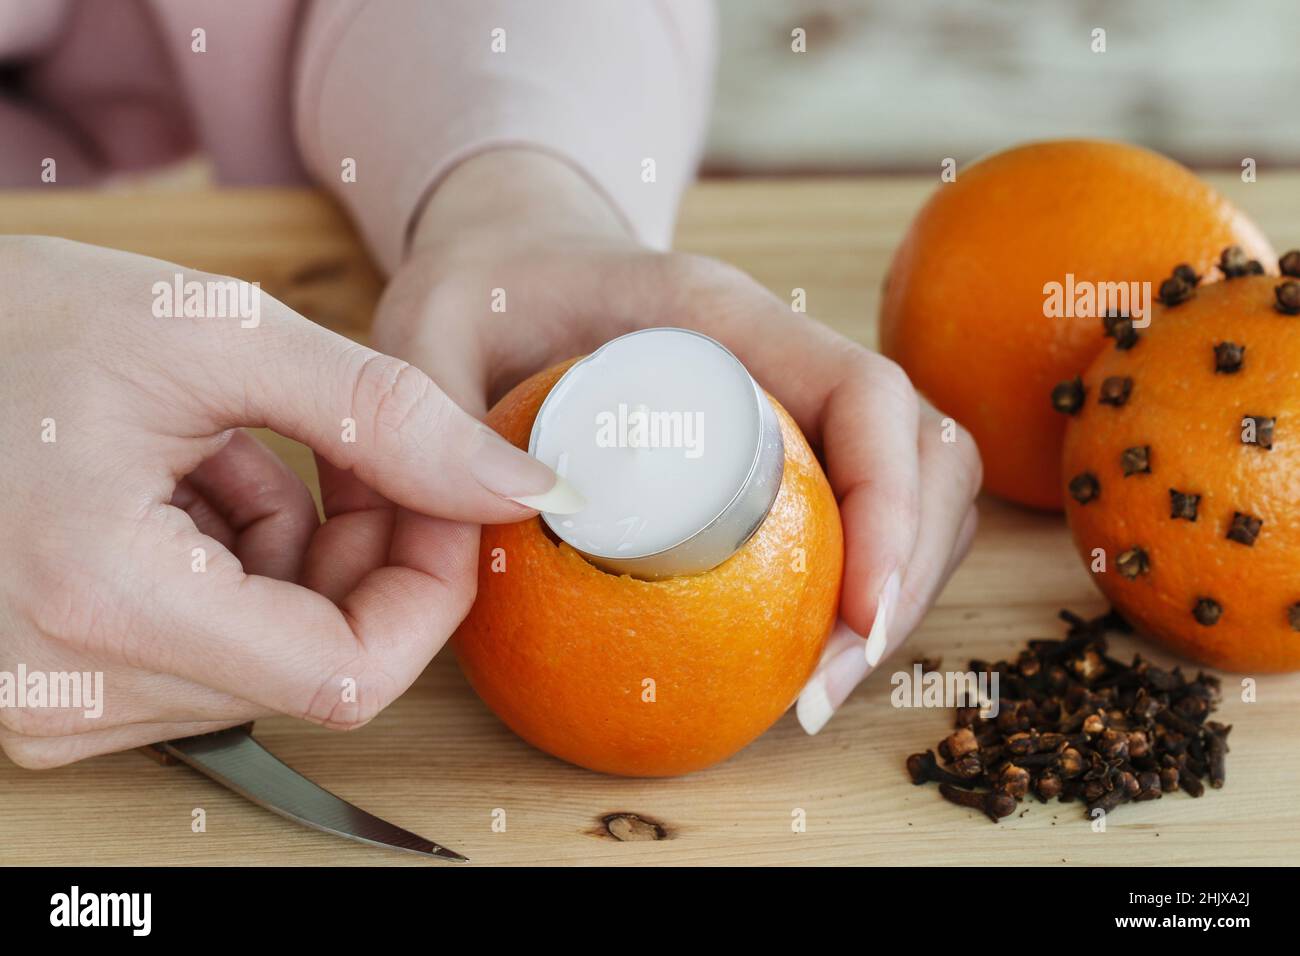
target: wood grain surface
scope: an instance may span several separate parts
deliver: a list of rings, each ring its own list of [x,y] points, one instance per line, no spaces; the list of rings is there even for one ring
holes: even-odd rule
[[[1118,810],[1103,833],[1093,832],[1079,805],[1024,803],[1025,812],[996,824],[940,800],[935,789],[911,787],[901,766],[906,753],[933,746],[950,725],[948,711],[894,709],[889,702],[889,665],[862,685],[820,735],[808,739],[789,713],[759,741],[717,768],[676,780],[630,780],[599,776],[547,757],[516,738],[474,697],[449,655],[439,655],[411,690],[366,728],[350,734],[331,733],[285,718],[260,721],[256,736],[288,763],[345,799],[468,855],[475,864],[1209,864],[1295,863],[1300,842],[1300,676],[1259,678],[1257,703],[1242,702],[1236,675],[1226,677],[1221,720],[1235,725],[1226,788],[1196,800],[1180,794]],[[182,767],[163,767],[132,751],[37,774],[0,760],[0,864],[436,864],[318,834],[285,822]],[[380,281],[337,210],[313,192],[270,190],[120,196],[59,192],[0,195],[0,231],[54,234],[144,253],[253,281],[318,321],[362,340]],[[807,290],[810,311],[853,338],[872,344],[878,293],[891,250],[932,183],[906,179],[705,182],[690,193],[681,219],[678,247],[730,260],[786,298],[795,286]],[[1062,634],[1055,612],[1063,606],[1090,613],[1104,609],[1058,520],[985,499],[974,551],[894,663],[904,667],[917,657],[941,657],[946,668],[964,667],[967,657],[1006,657],[1028,639]],[[1300,245],[1300,174],[1265,174],[1248,186],[1231,176],[1210,178],[1259,221],[1279,249]],[[270,444],[314,483],[312,460],[301,447],[271,436]],[[191,833],[192,810],[206,810],[207,832]],[[614,814],[633,814],[662,826],[643,826]],[[800,810],[806,815],[806,833],[791,826]],[[1121,655],[1138,645],[1116,640]],[[492,828],[504,811],[504,833]]]

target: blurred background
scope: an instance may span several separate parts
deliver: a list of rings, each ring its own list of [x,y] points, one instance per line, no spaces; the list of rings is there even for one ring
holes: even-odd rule
[[[1300,4],[1293,0],[1248,0],[1232,3],[1203,0],[1078,0],[1068,3],[1006,0],[719,0],[721,63],[706,169],[720,174],[840,171],[934,171],[946,155],[964,162],[1022,140],[1081,135],[1122,139],[1152,147],[1190,165],[1239,168],[1244,155],[1264,164],[1296,165],[1300,157]],[[808,53],[791,52],[791,31],[800,26],[806,31]],[[1106,53],[1092,53],[1092,30],[1106,30]]]
[[[1072,136],[1113,138],[1146,145],[1194,167],[1239,170],[1243,157],[1253,157],[1263,168],[1300,165],[1300,126],[1295,103],[1300,84],[1300,1],[1291,0],[1076,0],[1054,3],[1041,0],[714,0],[718,8],[720,60],[704,173],[723,176],[877,172],[936,172],[942,159],[951,156],[963,166],[983,154],[1027,140]],[[197,159],[145,174],[119,175],[111,185],[120,189],[197,186],[209,180],[207,163]],[[1106,52],[1093,52],[1093,30],[1105,29]],[[804,30],[806,53],[792,51],[792,31]]]

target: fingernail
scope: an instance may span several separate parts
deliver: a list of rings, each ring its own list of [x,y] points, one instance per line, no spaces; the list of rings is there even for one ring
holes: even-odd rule
[[[899,572],[895,570],[888,578],[880,593],[878,600],[876,614],[866,641],[865,658],[867,666],[873,668],[879,663],[888,646],[888,627],[899,596],[900,584]]]
[[[486,427],[479,429],[480,440],[469,460],[471,473],[486,490],[535,510],[558,514],[573,514],[585,507],[585,499],[570,483],[545,464],[517,448]]]
[[[796,717],[807,734],[814,735],[820,731],[870,670],[861,646],[851,646],[841,651],[822,666],[805,687],[798,700],[796,707]]]
[[[852,691],[881,660],[887,648],[889,622],[898,599],[900,588],[900,577],[898,571],[894,571],[887,578],[878,598],[876,615],[864,645],[855,644],[844,649],[823,664],[806,685],[796,705],[796,716],[806,733],[813,736],[821,730],[847,698]]]
[[[577,513],[585,507],[586,503],[582,495],[563,477],[556,475],[554,483],[550,490],[540,495],[505,496],[518,503],[541,512],[564,515]]]

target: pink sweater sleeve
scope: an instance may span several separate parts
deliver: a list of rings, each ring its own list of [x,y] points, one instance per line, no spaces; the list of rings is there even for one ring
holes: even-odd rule
[[[549,0],[545,3],[502,0],[363,0],[356,3],[317,2],[309,8],[300,39],[295,97],[298,147],[309,170],[344,202],[383,268],[391,272],[401,261],[412,218],[424,198],[455,165],[478,152],[504,145],[536,147],[565,159],[605,193],[642,241],[659,248],[669,244],[680,195],[695,173],[711,95],[714,40],[713,9],[708,0]],[[344,181],[347,160],[355,161],[355,182]],[[654,181],[647,181],[647,160],[653,160]]]

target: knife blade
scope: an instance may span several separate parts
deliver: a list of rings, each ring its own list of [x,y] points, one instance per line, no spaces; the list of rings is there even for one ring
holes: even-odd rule
[[[251,735],[251,723],[217,732],[157,743],[144,749],[161,762],[179,761],[262,807],[305,826],[359,842],[456,862],[469,862],[467,858],[435,842],[396,826],[361,809],[317,785],[282,762],[257,742]]]

